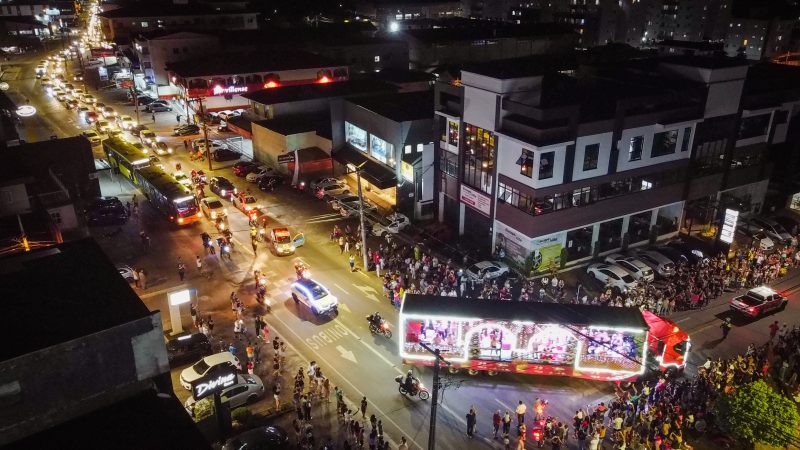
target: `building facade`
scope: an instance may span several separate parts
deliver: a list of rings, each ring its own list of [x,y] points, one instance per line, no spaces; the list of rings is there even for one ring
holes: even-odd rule
[[[781,139],[784,132],[772,128],[776,105],[764,110],[748,109],[743,97],[748,65],[734,60],[694,57],[679,57],[660,60],[632,61],[615,68],[595,67],[578,77],[518,63],[462,71],[459,83],[438,82],[435,103],[438,124],[436,197],[438,218],[463,234],[470,234],[487,248],[500,245],[517,265],[542,270],[553,264],[575,264],[598,255],[667,238],[688,227],[684,220],[687,200],[713,206],[706,221],[714,221],[720,204],[737,204],[743,213],[759,211],[769,177],[766,146]]]
[[[133,41],[133,49],[139,61],[141,77],[134,75],[140,89],[150,88],[157,96],[163,92],[156,92],[157,88],[164,90],[163,95],[174,94],[169,87],[169,77],[166,69],[167,65],[216,53],[220,48],[220,41],[218,36],[193,32],[160,32],[143,33],[136,36]]]

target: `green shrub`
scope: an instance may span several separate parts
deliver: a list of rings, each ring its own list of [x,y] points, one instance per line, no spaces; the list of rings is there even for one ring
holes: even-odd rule
[[[243,425],[248,424],[252,416],[252,412],[248,409],[244,407],[240,407],[235,409],[231,413],[231,419],[236,422]]]

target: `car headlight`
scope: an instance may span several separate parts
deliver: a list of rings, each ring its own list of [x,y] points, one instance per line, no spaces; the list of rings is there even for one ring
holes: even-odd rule
[[[293,245],[290,245],[289,247],[290,251],[295,251],[296,249],[297,248]]]

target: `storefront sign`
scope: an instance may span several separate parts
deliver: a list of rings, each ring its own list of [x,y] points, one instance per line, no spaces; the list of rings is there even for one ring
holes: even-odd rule
[[[404,179],[409,182],[414,183],[414,168],[412,164],[402,161],[401,164],[401,174]]]
[[[230,94],[245,93],[249,90],[247,86],[232,86],[223,88],[222,86],[215,86],[213,89],[213,95],[219,95]]]
[[[738,219],[739,212],[735,210],[726,209],[722,228],[720,234],[720,239],[721,241],[729,244],[733,242]]]
[[[491,214],[491,200],[489,196],[482,194],[475,190],[463,184],[461,185],[460,198],[461,202],[465,203],[478,211],[488,216]]]
[[[30,117],[36,114],[36,108],[30,105],[22,105],[16,110],[16,114],[21,117]]]
[[[224,389],[237,384],[238,380],[236,370],[234,367],[216,366],[205,376],[192,383],[192,392],[195,400],[199,400],[210,395],[220,392]]]
[[[281,154],[277,156],[277,162],[280,164],[286,164],[292,162],[294,162],[295,158],[295,154],[296,153],[292,152],[291,153],[287,153]]]

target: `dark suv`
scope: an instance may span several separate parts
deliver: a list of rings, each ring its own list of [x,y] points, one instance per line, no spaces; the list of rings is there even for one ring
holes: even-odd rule
[[[98,197],[89,204],[85,211],[86,219],[89,226],[121,225],[127,222],[129,215],[127,209],[117,197]]]
[[[170,366],[174,366],[192,363],[201,359],[213,353],[211,345],[206,335],[199,333],[188,335],[175,338],[167,342],[167,346],[168,358]]]
[[[219,196],[219,197],[231,200],[232,196],[236,194],[237,191],[234,185],[227,179],[218,175],[217,177],[212,177],[209,182],[209,187],[211,191]]]

